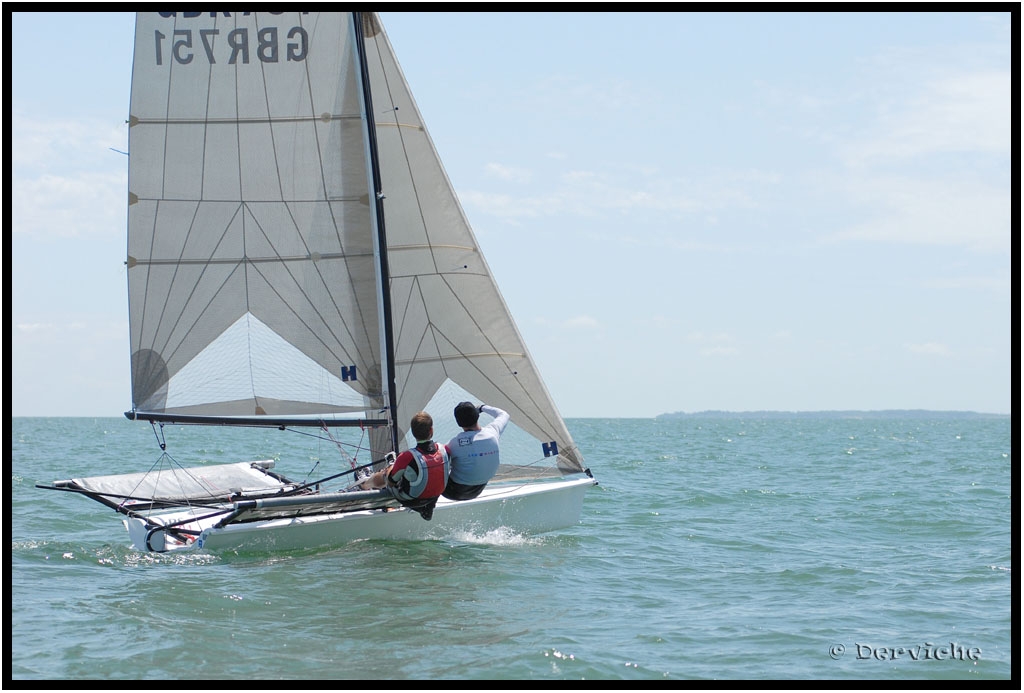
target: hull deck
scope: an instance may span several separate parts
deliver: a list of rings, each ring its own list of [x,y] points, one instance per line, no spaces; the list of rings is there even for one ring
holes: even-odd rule
[[[336,546],[360,539],[440,539],[457,532],[482,533],[501,528],[517,533],[536,534],[571,526],[578,522],[586,489],[598,483],[590,477],[567,480],[489,485],[478,498],[467,501],[440,500],[430,521],[423,520],[418,513],[399,506],[392,500],[349,512],[325,512],[320,507],[316,512],[289,517],[272,517],[268,519],[248,519],[240,512],[237,520],[224,524],[225,514],[209,517],[208,509],[171,512],[145,517],[128,517],[125,523],[133,543],[138,550],[165,551],[192,550],[239,551],[289,550]],[[176,524],[191,518],[195,519],[178,527],[198,534],[180,535],[160,529],[161,525]],[[283,515],[283,505],[274,504],[276,515]],[[346,495],[368,496],[371,494],[329,494],[333,498]],[[310,499],[302,499],[307,506]]]

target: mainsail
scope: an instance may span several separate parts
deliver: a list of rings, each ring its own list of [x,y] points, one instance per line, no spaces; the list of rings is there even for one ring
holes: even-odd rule
[[[489,270],[432,143],[386,35],[375,15],[336,13],[167,13],[138,14],[130,116],[128,264],[134,418],[164,419],[195,417],[221,422],[285,419],[307,424],[348,420],[393,425],[402,448],[411,415],[424,408],[432,412],[439,433],[452,425],[451,405],[462,397],[508,410],[515,429],[537,443],[532,455],[564,473],[584,471],[583,460],[540,377]],[[373,434],[375,455],[392,450],[392,433],[382,425]],[[385,246],[375,246],[382,223]]]

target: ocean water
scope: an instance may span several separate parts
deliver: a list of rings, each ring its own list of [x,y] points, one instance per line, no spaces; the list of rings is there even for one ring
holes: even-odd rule
[[[886,418],[789,418],[569,419],[569,427],[600,484],[588,492],[578,527],[530,538],[503,532],[422,542],[362,541],[329,550],[258,555],[150,554],[134,551],[116,513],[82,496],[34,488],[58,478],[145,470],[160,454],[150,425],[114,418],[12,419],[7,607],[9,679],[140,680],[530,680],[543,682],[779,679],[1020,681],[1014,610],[1011,464],[1015,464],[1010,418],[891,417]],[[341,471],[335,455],[317,439],[276,431],[168,427],[168,452],[183,463],[275,458],[281,470]]]

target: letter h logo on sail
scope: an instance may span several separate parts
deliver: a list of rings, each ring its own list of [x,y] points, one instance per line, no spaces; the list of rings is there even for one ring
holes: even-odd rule
[[[343,382],[352,381],[357,380],[356,373],[356,368],[355,364],[350,366],[341,366],[341,378]]]
[[[557,443],[554,441],[550,441],[552,442],[542,444],[542,447],[545,457],[557,456],[558,452]]]

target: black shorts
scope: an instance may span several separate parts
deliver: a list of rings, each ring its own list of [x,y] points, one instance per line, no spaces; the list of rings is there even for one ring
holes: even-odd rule
[[[448,483],[442,495],[451,500],[469,500],[477,497],[485,487],[487,483],[478,485],[466,485],[455,482],[449,479]]]

